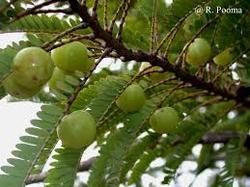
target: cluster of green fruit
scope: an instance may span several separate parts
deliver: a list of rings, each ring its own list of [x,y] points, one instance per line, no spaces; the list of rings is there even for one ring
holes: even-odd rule
[[[61,121],[57,129],[57,133],[64,146],[72,148],[81,148],[90,144],[95,140],[96,132],[96,124],[93,116],[86,111],[79,110],[71,113],[71,114],[65,116]],[[126,88],[116,101],[116,105],[124,112],[128,113],[135,112],[139,111],[144,105],[146,101],[145,94],[143,90],[138,84],[134,83]],[[171,107],[164,107],[155,111],[150,118],[149,122],[152,128],[155,131],[159,133],[171,133],[175,132],[177,126],[179,121],[179,116],[175,109]]]
[[[76,70],[85,73],[89,72],[95,62],[88,57],[88,52],[85,46],[79,42],[73,42],[52,50],[51,57],[47,52],[40,48],[36,47],[30,47],[20,50],[15,57],[11,74],[4,80],[3,84],[6,91],[11,95],[20,98],[27,98],[34,95],[49,81],[50,88],[57,89],[60,82],[64,81],[66,74],[73,74]],[[61,121],[57,129],[57,133],[63,144],[68,147],[75,148],[81,148],[88,145],[94,141],[96,134],[96,126],[95,121],[91,114],[85,111],[75,111],[70,114],[65,116]],[[117,106],[124,112],[137,112],[143,107],[146,101],[146,97],[143,89],[138,84],[134,83],[126,88],[116,101]],[[179,121],[179,116],[175,109],[171,107],[164,107],[155,111],[151,116],[149,122],[152,128],[159,133],[170,133],[174,132]],[[194,65],[201,65],[205,63],[209,60],[211,53],[211,47],[205,39],[197,38],[188,48],[186,58],[187,63]],[[226,65],[232,60],[231,49],[227,49],[215,57],[213,58],[214,62],[219,65]],[[158,73],[152,73],[149,77],[156,81],[162,80],[166,75]],[[150,64],[142,65],[142,70]],[[160,70],[157,66],[154,70]]]
[[[186,58],[186,62],[190,64],[195,66],[199,66],[204,64],[210,59],[211,55],[211,47],[208,41],[202,38],[196,38],[189,46],[187,50]],[[233,57],[232,52],[232,48],[228,48],[226,49],[214,57],[213,60],[218,66],[223,66],[227,65],[232,61]]]
[[[210,59],[211,55],[211,47],[208,41],[202,38],[196,38],[189,46],[187,50],[186,57],[185,59],[187,63],[193,66],[199,66],[203,65]],[[162,68],[157,66],[150,68],[151,64],[147,62],[143,62],[140,67],[140,71],[144,71],[146,68],[148,69],[144,72],[152,72],[147,75],[147,77],[154,82],[158,82],[167,78],[168,76],[166,73],[162,72],[156,72],[162,70]],[[232,62],[233,59],[232,48],[228,48],[223,51],[215,56],[213,59],[214,63],[218,65],[219,66],[225,66]],[[170,63],[173,64],[177,58],[178,55],[174,53],[170,53],[168,58]]]
[[[44,50],[38,47],[28,47],[23,49],[18,52],[14,59],[12,70],[11,74],[4,80],[3,84],[6,92],[13,96],[20,98],[28,98],[34,95],[49,81],[49,87],[53,89],[57,89],[61,81],[64,81],[66,74],[73,74],[76,70],[85,73],[89,72],[94,63],[93,60],[89,59],[86,47],[81,42],[73,42],[55,49],[51,51],[51,56]],[[74,148],[81,148],[88,145],[94,141],[96,134],[96,126],[94,118],[88,112],[79,110],[65,116],[61,121],[57,128],[57,133],[64,146]],[[116,102],[118,107],[125,112],[135,112],[140,110],[146,102],[145,94],[142,88],[137,84],[132,84],[126,88],[124,92],[120,95]],[[163,133],[173,132],[178,122],[178,114],[173,108],[165,107],[158,110],[151,116],[150,121],[151,126],[156,132]]]
[[[84,44],[77,42],[71,42],[73,43],[66,44],[51,51],[51,56],[44,50],[38,47],[28,47],[21,50],[17,53],[13,60],[11,74],[2,82],[6,92],[15,97],[22,99],[31,97],[38,93],[45,84],[49,81],[49,86],[52,88],[57,88],[57,82],[64,79],[66,74],[71,74],[77,71],[81,72],[86,73],[90,70],[94,62],[88,57],[87,50]],[[53,68],[55,64],[56,68]]]
[[[45,84],[49,81],[49,87],[53,89],[57,89],[60,83],[65,80],[65,76],[68,74],[72,74],[76,71],[79,71],[83,73],[88,73],[95,62],[88,57],[88,52],[84,44],[77,42],[72,42],[52,50],[51,56],[44,50],[38,47],[28,47],[19,51],[14,58],[11,74],[2,82],[6,92],[15,97],[23,99],[31,97],[38,93]],[[73,148],[81,148],[93,142],[95,138],[96,130],[94,118],[87,112],[83,111],[75,111],[69,115],[65,116],[61,121],[57,129],[57,133],[64,145]]]
[[[149,122],[153,130],[159,133],[171,133],[175,131],[178,123],[179,121],[179,116],[177,112],[174,108],[170,107],[164,107],[155,111],[151,116]],[[126,112],[136,112],[140,110],[144,105],[146,101],[146,97],[144,92],[143,90],[138,84],[134,83],[126,88],[116,101],[117,106],[123,111]]]

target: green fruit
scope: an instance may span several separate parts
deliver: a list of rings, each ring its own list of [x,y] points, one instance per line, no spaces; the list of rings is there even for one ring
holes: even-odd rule
[[[218,55],[213,58],[213,60],[216,64],[220,66],[224,66],[228,64],[232,61],[233,57],[232,52],[231,54],[232,49],[230,48],[225,49],[223,52],[222,52],[218,54]]]
[[[169,76],[165,73],[161,73],[155,72],[153,73],[151,73],[147,75],[153,82],[158,82],[167,78]],[[143,71],[145,69],[151,66],[150,63],[146,62],[143,62],[141,65],[140,70],[138,71]],[[160,71],[162,68],[158,66],[156,66],[151,68],[147,70],[146,71],[146,72],[155,71]]]
[[[41,48],[35,47],[28,47],[19,51],[14,58],[13,62],[12,73],[2,82],[6,92],[15,97],[22,99],[31,97],[35,95],[50,78],[52,74],[53,70],[53,64],[49,54]]]
[[[12,79],[19,85],[24,87],[28,89],[36,89],[40,88],[49,80],[52,75],[54,67],[53,68],[53,63],[48,53],[42,49],[37,47],[28,47],[19,51],[16,55],[13,61],[13,71],[11,75],[11,79]]]
[[[179,121],[179,117],[178,114],[174,108],[170,107],[164,107],[155,111],[151,117],[150,116],[150,121],[149,121],[152,128],[154,130],[159,133],[171,133],[175,132]]]
[[[58,89],[58,84],[60,84],[60,82],[64,82],[64,81],[66,77],[65,73],[63,71],[56,67],[54,70],[54,71],[51,78],[48,83],[49,87],[52,89]]]
[[[135,112],[141,109],[145,103],[146,99],[144,91],[138,84],[133,84],[129,86],[128,86],[120,96],[117,100],[116,103],[117,105],[122,111],[127,112]]]
[[[57,134],[63,145],[70,148],[80,149],[90,144],[95,140],[96,132],[96,124],[94,119],[91,114],[85,111],[80,110],[78,111],[73,112],[70,114],[65,116],[57,128]]]
[[[210,45],[205,39],[201,38],[196,38],[193,43],[191,43],[187,50],[186,59],[187,63],[188,63],[195,66],[199,66],[204,64],[209,60],[211,53],[211,47]]]
[[[24,99],[29,98],[33,96],[37,93],[39,92],[40,88],[28,88],[18,84],[18,82],[17,84],[11,75],[10,76],[6,78],[3,82],[3,85],[6,92],[12,96],[20,99]]]
[[[92,59],[88,58],[88,53],[87,49],[83,43],[76,41],[64,45],[53,50],[51,56],[56,66],[62,70],[70,74],[74,73],[75,71],[79,71],[85,73],[89,72],[95,62]]]

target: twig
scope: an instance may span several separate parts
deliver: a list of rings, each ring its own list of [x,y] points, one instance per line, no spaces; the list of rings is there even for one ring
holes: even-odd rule
[[[220,88],[214,84],[210,82],[206,82],[206,81],[191,74],[185,70],[182,69],[175,65],[169,63],[169,62],[166,58],[156,55],[148,53],[141,51],[134,51],[125,47],[122,42],[114,38],[110,32],[106,32],[101,26],[99,22],[94,19],[89,15],[88,10],[86,6],[81,6],[77,0],[68,0],[73,11],[79,15],[84,22],[87,22],[92,29],[96,37],[97,38],[101,39],[106,42],[107,46],[111,46],[116,52],[119,56],[123,58],[124,61],[129,61],[134,60],[140,62],[146,61],[151,63],[151,65],[155,66],[159,66],[163,68],[163,70],[171,72],[175,74],[178,78],[187,83],[191,83],[193,87],[206,90],[211,94],[219,95],[225,99],[234,100],[239,103],[246,107],[250,107],[250,102],[247,98],[247,96],[243,97],[238,97],[235,91],[234,93],[228,91],[223,88]],[[206,27],[219,17],[217,16],[213,19],[203,27]],[[197,35],[201,34],[198,31]]]
[[[50,40],[50,41],[43,44],[43,48],[45,48],[49,47],[50,44],[52,44],[65,36],[79,29],[82,29],[87,27],[87,24],[83,23],[81,23],[77,25],[73,27],[72,27],[69,29],[65,31],[60,34],[59,34]]]
[[[189,41],[184,47],[179,55],[179,56],[176,61],[177,61],[177,65],[180,66],[182,63],[183,56],[188,48],[191,44],[201,33],[203,31],[210,25],[216,21],[221,15],[222,14],[218,14],[213,18],[211,19],[197,31]]]
[[[87,81],[92,74],[94,70],[95,70],[97,66],[112,50],[111,48],[106,48],[103,53],[101,57],[97,60],[95,64],[92,68],[91,70],[84,78],[79,84],[77,88],[76,88],[74,92],[69,98],[67,104],[66,108],[65,106],[64,114],[67,114],[69,111],[73,103],[77,97],[79,93],[80,92]]]
[[[201,140],[200,143],[206,144],[217,143],[225,143],[232,139],[239,138],[242,136],[239,132],[233,132],[229,131],[227,132],[209,132],[204,135]]]
[[[152,13],[151,28],[151,39],[150,52],[153,52],[153,50],[155,43],[156,28],[157,12],[157,0],[153,0],[153,9]]]
[[[125,5],[126,4],[126,0],[123,0],[119,7],[118,8],[114,16],[111,21],[110,25],[108,29],[109,32],[112,32],[114,26],[120,12]]]
[[[52,46],[50,46],[46,48],[46,51],[49,51],[53,49],[61,46],[68,43],[75,41],[83,40],[86,39],[84,40],[89,40],[93,41],[95,38],[96,37],[92,34],[88,34],[86,35],[78,36],[71,38],[68,40],[64,42],[61,42]]]
[[[228,69],[232,64],[236,62],[241,58],[242,58],[243,55],[248,53],[250,50],[250,48],[247,49],[242,52],[235,58],[234,59],[231,63],[226,66],[220,73],[217,73],[217,75],[215,75],[214,79],[212,80],[213,84],[222,74],[226,72],[227,69],[228,71]]]
[[[57,2],[60,0],[50,0],[43,2],[37,5],[36,5],[33,7],[25,11],[20,13],[12,20],[11,20],[9,24],[14,22],[22,18],[23,17],[27,16],[27,15],[31,14],[41,8],[52,4]]]
[[[167,40],[173,33],[174,32],[177,30],[178,30],[179,26],[185,21],[188,16],[192,14],[192,11],[190,11],[180,19],[171,29],[166,35],[160,43],[159,45],[154,52],[154,54],[157,54]]]
[[[231,140],[233,139],[237,139],[243,136],[246,136],[246,142],[250,140],[250,135],[232,131],[228,131],[224,132],[209,132],[204,135],[198,143],[205,144],[226,143]],[[42,173],[31,175],[28,177],[25,183],[27,184],[25,185],[36,183],[43,182],[46,178],[48,175],[48,173],[46,172],[42,172]],[[79,172],[89,171],[93,163],[96,159],[96,157],[93,157],[89,159],[80,163],[78,171]],[[178,139],[178,140],[171,144],[174,145],[175,145],[182,142],[182,139]]]
[[[116,37],[118,40],[121,40],[121,36],[122,32],[126,17],[127,17],[128,11],[130,7],[131,0],[126,0],[124,10],[122,15],[121,22],[119,26],[119,29],[117,34]]]
[[[48,176],[48,172],[42,172],[42,173],[30,175],[27,179],[25,183],[26,185],[36,183],[43,182],[46,178]],[[93,162],[95,161],[96,157],[93,157],[89,159],[80,163],[78,170],[78,172],[88,171],[90,168]]]
[[[40,14],[45,13],[43,14],[52,13],[61,13],[68,14],[72,14],[72,10],[70,9],[42,9],[40,10],[36,10],[32,12],[30,12],[30,14],[35,15],[36,14]]]
[[[93,4],[93,10],[92,8],[93,12],[93,17],[97,18],[97,11],[99,0],[95,0]]]
[[[107,6],[107,0],[104,0],[104,8],[103,6],[104,10],[104,19],[103,17],[104,21],[104,30],[107,30],[108,28],[108,21],[107,12],[107,8],[108,4]]]

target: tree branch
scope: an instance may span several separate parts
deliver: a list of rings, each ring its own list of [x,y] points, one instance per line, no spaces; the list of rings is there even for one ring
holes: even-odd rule
[[[239,133],[239,132],[228,131],[226,132],[209,132],[204,135],[201,140],[200,143],[204,144],[223,143],[227,143],[229,140],[234,139],[240,138],[240,137],[244,135],[244,134]],[[249,139],[250,137],[249,135],[247,135],[247,139]]]
[[[9,24],[10,24],[28,15],[34,13],[32,12],[38,11],[38,9],[48,6],[59,1],[60,0],[49,0],[44,2],[43,2],[32,7],[33,8],[28,9],[23,12],[21,12],[12,20],[11,20]],[[67,0],[62,0],[65,1]]]
[[[245,146],[248,148],[250,148],[250,135],[243,134],[236,132],[229,131],[227,132],[209,132],[204,135],[200,141],[201,144],[207,144],[222,143],[226,143],[230,140],[232,139],[239,138],[243,135],[247,136],[246,137]],[[27,178],[26,183],[26,185],[36,183],[43,182],[46,178],[48,176],[48,172],[41,172],[43,173],[31,175]],[[80,163],[78,170],[78,172],[82,172],[87,171],[91,168],[91,166],[96,159],[96,157],[93,157],[89,159]],[[180,140],[175,142],[173,143],[175,144],[177,144],[183,141]]]
[[[29,176],[26,181],[25,183],[26,185],[36,183],[43,182],[46,178],[48,176],[48,172],[43,172],[39,174],[34,174]],[[97,157],[93,157],[89,159],[80,163],[78,170],[79,172],[88,171],[90,168],[92,164],[96,158]]]
[[[65,9],[46,9],[34,10],[36,11],[29,13],[33,15],[40,14],[55,13],[61,13],[68,14],[72,14],[72,10],[67,8]]]
[[[169,63],[168,59],[163,57],[141,51],[134,51],[125,47],[123,43],[113,37],[111,33],[104,30],[101,26],[99,22],[91,16],[88,12],[88,8],[84,5],[80,5],[77,0],[68,0],[70,4],[72,10],[80,16],[84,22],[88,23],[90,27],[93,31],[95,37],[101,39],[105,41],[107,46],[112,47],[117,53],[119,57],[125,61],[129,61],[134,60],[138,62],[144,62],[142,61],[150,62],[154,66],[158,66],[162,67],[165,71],[169,71],[174,73],[177,77],[183,81],[191,84],[198,89],[202,89],[207,90],[210,94],[214,94],[219,95],[226,99],[234,100],[238,103],[240,103],[246,107],[250,107],[250,100],[248,99],[248,95],[241,95],[237,94],[237,90],[242,88],[240,87],[236,87],[231,91],[224,88],[220,88],[211,82],[207,82],[202,78],[197,77],[177,66]]]

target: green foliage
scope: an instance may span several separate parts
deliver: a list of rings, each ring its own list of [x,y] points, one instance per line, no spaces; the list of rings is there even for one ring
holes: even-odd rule
[[[89,111],[95,118],[97,122],[100,120],[104,112],[106,112],[106,108],[111,104],[115,97],[119,92],[119,90],[123,87],[126,82],[122,79],[115,78],[111,76],[100,80],[93,85],[89,85],[87,88],[82,90],[77,98],[73,104],[72,109],[77,110],[90,108],[91,110]],[[53,169],[49,170],[50,177],[47,178],[48,186],[62,185],[67,186],[73,186],[75,176],[77,169],[83,150],[76,150],[65,148],[56,150],[57,155],[53,157],[57,161],[52,164]],[[110,90],[110,86],[112,86],[113,90]],[[103,93],[106,93],[105,97],[103,97]],[[68,177],[69,173],[71,174],[71,177]],[[109,91],[107,93],[107,88]],[[90,103],[90,105],[86,104]],[[99,94],[102,93],[102,95]]]
[[[2,82],[11,72],[12,65],[14,56],[16,55],[18,51],[26,47],[33,46],[35,46],[40,47],[43,43],[44,41],[36,36],[32,34],[28,34],[30,35],[27,35],[28,41],[21,41],[17,43],[13,42],[12,44],[1,50],[0,51],[0,87],[2,84]],[[0,92],[3,94],[4,94],[4,92]],[[4,96],[6,95],[1,95]]]
[[[211,167],[213,167],[212,162],[213,164],[213,157],[212,159],[213,151],[213,145],[203,145],[197,162],[198,166],[197,167],[197,174],[201,173],[204,169]]]
[[[132,169],[132,172],[128,180],[128,184],[132,184],[138,182],[141,176],[146,170],[149,166],[152,161],[159,155],[156,153],[160,151],[157,149],[155,150],[151,150],[145,151],[139,159],[139,160],[134,166]]]
[[[48,154],[53,150],[55,142],[49,142],[51,136],[55,131],[55,125],[58,119],[62,114],[62,109],[54,105],[43,105],[41,111],[37,113],[38,119],[32,121],[32,127],[26,129],[26,132],[30,135],[20,137],[21,143],[17,144],[16,147],[17,149],[11,153],[17,158],[7,160],[11,166],[4,166],[0,168],[7,174],[0,175],[0,181],[1,185],[17,187],[24,186],[26,178],[30,175],[33,168],[40,168],[37,170],[41,171],[43,166],[38,164],[37,161],[45,149]],[[47,160],[49,155],[47,154],[47,157],[42,159]],[[45,156],[43,153],[43,157]]]
[[[179,55],[185,46],[194,36],[205,38],[211,44],[212,54],[205,66],[197,68],[189,66],[185,61],[185,53],[180,59],[180,66],[169,65],[171,72],[163,72],[166,76],[164,80],[151,81],[148,75],[141,77],[133,77],[139,72],[140,62],[132,67],[130,62],[123,63],[122,67],[114,71],[110,67],[84,74],[77,72],[67,75],[57,83],[56,87],[47,91],[47,87],[29,100],[35,102],[43,103],[41,110],[37,113],[38,119],[31,120],[31,127],[26,129],[27,135],[20,137],[20,142],[12,153],[14,157],[8,159],[9,166],[0,167],[4,174],[0,175],[0,186],[23,187],[31,174],[39,174],[43,171],[45,164],[50,156],[54,159],[44,181],[45,186],[52,187],[62,186],[67,187],[72,187],[76,181],[77,172],[82,155],[87,147],[80,149],[71,149],[64,147],[54,148],[58,141],[55,130],[63,116],[77,110],[87,110],[95,119],[97,123],[96,149],[100,149],[98,157],[92,164],[87,186],[94,187],[117,187],[122,184],[126,185],[133,184],[140,186],[141,177],[144,173],[153,174],[160,171],[165,173],[163,183],[168,184],[173,180],[178,179],[178,170],[183,162],[189,158],[194,158],[193,162],[198,164],[193,174],[197,176],[207,169],[216,169],[220,171],[215,177],[213,186],[231,187],[236,177],[249,177],[250,173],[249,145],[249,129],[250,114],[249,109],[244,104],[228,100],[236,97],[240,102],[237,89],[241,86],[249,90],[250,80],[249,49],[250,27],[249,14],[250,2],[245,0],[193,0],[175,0],[169,4],[162,0],[132,0],[129,8],[126,13],[127,1],[107,0],[107,8],[104,0],[99,0],[97,5],[96,18],[92,17],[89,24],[83,23],[79,16],[75,12],[71,14],[68,1],[52,2],[53,6],[46,6],[37,10],[50,12],[50,14],[33,12],[28,7],[33,7],[40,3],[47,3],[51,1],[10,0],[12,1],[0,0],[0,25],[1,33],[24,33],[27,40],[14,43],[0,50],[0,99],[6,95],[1,83],[11,72],[13,59],[17,52],[25,47],[34,46],[42,47],[49,52],[62,44],[77,40],[82,42],[90,50],[88,55],[96,59],[102,56],[107,46],[113,50],[107,57],[124,59],[127,52],[123,47],[139,51],[130,57],[140,59],[142,53],[158,47],[159,53],[150,55],[149,62],[159,57],[164,60],[172,54]],[[177,132],[162,135],[155,132],[150,127],[148,121],[153,112],[162,107],[173,107],[178,113],[180,117]],[[138,83],[145,91],[147,102],[138,112],[130,113],[124,113],[116,105],[116,100],[128,86],[134,82]],[[228,47],[233,48],[233,56],[237,64],[231,67],[219,67],[212,62],[213,57]],[[198,16],[195,12],[196,6],[217,8],[217,6],[242,8],[243,12],[239,14],[226,14],[204,13]],[[214,148],[215,140],[205,140],[207,133],[236,134],[232,140],[222,140],[223,144],[218,150]],[[192,148],[201,143],[209,143],[203,145],[200,153],[196,159],[192,152]],[[160,167],[151,167],[151,162],[158,158],[164,159],[165,165]],[[94,30],[100,26],[106,30],[113,19],[113,29],[103,35],[100,30]],[[92,6],[98,1],[89,0],[85,2],[90,14],[93,10]],[[192,79],[194,74],[197,78],[197,85],[186,84]],[[221,168],[216,163],[218,158],[222,159],[225,165]],[[208,82],[200,89],[196,89],[200,82]],[[176,80],[167,80],[177,72]],[[98,38],[100,31],[102,39],[91,37],[93,33]],[[219,99],[216,94],[218,90],[222,92]],[[115,38],[111,41],[104,41],[111,36]],[[9,101],[20,101],[14,97]],[[120,28],[121,36],[117,35]],[[207,90],[211,92],[201,92]]]
[[[56,16],[50,16],[44,15],[40,16],[36,15],[30,15],[32,16],[27,16],[7,26],[9,27],[6,28],[7,32],[8,30],[12,31],[21,32],[41,33],[43,32],[46,33],[59,33],[77,25],[81,23],[80,22],[79,19],[71,19],[68,21],[60,19]]]
[[[106,186],[104,187],[118,186],[120,182],[120,178],[122,167],[122,162],[125,154],[135,139],[138,133],[143,126],[148,117],[153,111],[155,106],[154,103],[148,101],[142,109],[136,113],[129,114],[129,113],[124,116],[124,127],[117,129],[117,131],[112,133],[112,135],[108,138],[107,143],[102,145],[100,152],[101,156],[97,159],[94,165],[89,179],[88,186]],[[98,178],[100,180],[95,180]]]
[[[78,167],[82,152],[82,150],[76,149],[64,148],[60,148],[55,150],[56,154],[52,156],[54,157],[52,158],[56,160],[51,165],[53,168],[49,170],[49,175],[46,179],[45,184],[46,187],[61,186],[68,187],[72,187],[74,184]]]
[[[154,145],[158,139],[158,136],[154,135],[148,135],[144,137],[140,139],[139,139],[133,143],[128,151],[128,152],[124,160],[124,163],[122,168],[120,180],[123,182],[127,181],[126,180],[126,176],[129,170],[133,167],[135,168],[136,167],[135,164],[138,165],[139,163],[136,164],[137,160],[144,160],[142,159],[141,159],[143,154],[144,154],[145,150]],[[135,182],[136,182],[138,181],[138,177],[136,180],[132,180]],[[133,168],[133,173],[135,173],[134,171],[136,170],[134,169]],[[131,176],[130,179],[135,178]],[[138,169],[136,169],[137,173],[138,171]],[[140,175],[137,176],[140,177]],[[147,163],[146,165],[148,165]],[[143,171],[144,173],[144,170]]]

